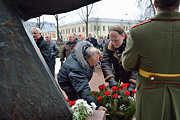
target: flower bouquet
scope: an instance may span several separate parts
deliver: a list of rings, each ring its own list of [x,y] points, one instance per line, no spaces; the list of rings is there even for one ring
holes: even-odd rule
[[[97,106],[96,107],[95,103],[91,103],[90,105],[87,103],[88,102],[82,99],[78,99],[77,101],[69,101],[69,99],[66,99],[67,102],[69,102],[69,106],[70,105],[73,112],[72,120],[85,120],[88,115],[92,115]]]
[[[133,97],[136,92],[135,90],[132,90],[132,94],[130,97],[130,93],[127,89],[129,85],[128,83],[122,84],[120,86],[120,81],[118,84],[118,88],[117,86],[113,86],[111,89],[107,86],[103,85],[100,85],[99,88],[100,91],[92,91],[91,96],[99,101],[101,105],[107,108],[107,114],[108,112],[109,116],[107,116],[107,120],[131,120],[135,112],[135,102],[134,97]]]

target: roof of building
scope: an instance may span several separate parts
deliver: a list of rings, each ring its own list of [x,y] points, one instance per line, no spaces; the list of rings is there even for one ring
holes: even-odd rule
[[[136,20],[132,20],[122,19],[117,19],[103,18],[91,18],[90,17],[89,22],[99,22],[103,23],[101,22],[106,23],[113,23],[111,22],[116,23],[128,23],[135,24],[140,23]],[[77,21],[62,25],[60,27],[72,26],[73,25],[80,24],[84,23],[83,20],[79,20],[81,21]]]

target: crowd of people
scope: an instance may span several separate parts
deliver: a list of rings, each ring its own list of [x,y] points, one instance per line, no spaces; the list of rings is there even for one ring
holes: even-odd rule
[[[180,120],[180,106],[179,104],[180,94],[179,68],[178,63],[180,59],[179,55],[180,51],[180,43],[179,39],[180,31],[180,25],[179,0],[155,0],[154,5],[158,14],[153,18],[147,21],[134,26],[127,35],[123,29],[119,26],[110,27],[108,39],[106,36],[95,39],[90,31],[86,40],[83,36],[70,35],[68,41],[64,44],[60,60],[63,63],[58,74],[58,82],[60,86],[65,92],[71,102],[80,98],[85,100],[89,103],[94,102],[98,108],[95,109],[107,111],[107,109],[100,105],[98,101],[89,95],[91,89],[88,83],[92,78],[94,67],[99,60],[101,61],[101,67],[105,81],[109,83],[110,88],[117,86],[117,82],[120,80],[124,83],[129,83],[128,91],[130,92],[136,87],[137,91],[136,102],[136,116],[137,120]],[[32,30],[33,37],[49,68],[53,74],[55,62],[52,62],[59,51],[56,45],[51,42],[50,36],[46,35],[46,42],[42,37],[39,29],[37,28]],[[102,57],[100,56],[102,51]]]

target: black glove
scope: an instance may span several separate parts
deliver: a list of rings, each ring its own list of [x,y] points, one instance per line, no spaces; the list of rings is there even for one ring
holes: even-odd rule
[[[117,86],[118,88],[117,83],[113,77],[112,77],[108,80],[110,88],[114,87],[112,86]]]

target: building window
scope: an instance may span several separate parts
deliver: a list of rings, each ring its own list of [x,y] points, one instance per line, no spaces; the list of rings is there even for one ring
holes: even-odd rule
[[[81,31],[80,28],[81,27],[78,27],[79,33]]]
[[[100,26],[98,26],[97,31],[100,31]]]
[[[72,33],[74,33],[74,29],[72,27]]]
[[[94,26],[94,31],[96,31],[96,26]]]
[[[65,30],[63,28],[63,34],[65,34]]]
[[[83,25],[82,30],[83,28],[83,32],[85,32],[85,27]]]
[[[76,34],[76,28],[75,26],[74,31]]]
[[[68,30],[66,28],[66,34],[68,34]]]
[[[103,31],[105,31],[105,26],[103,26]]]
[[[70,29],[68,29],[68,33],[70,33]]]
[[[108,26],[108,32],[110,30],[111,26]]]

